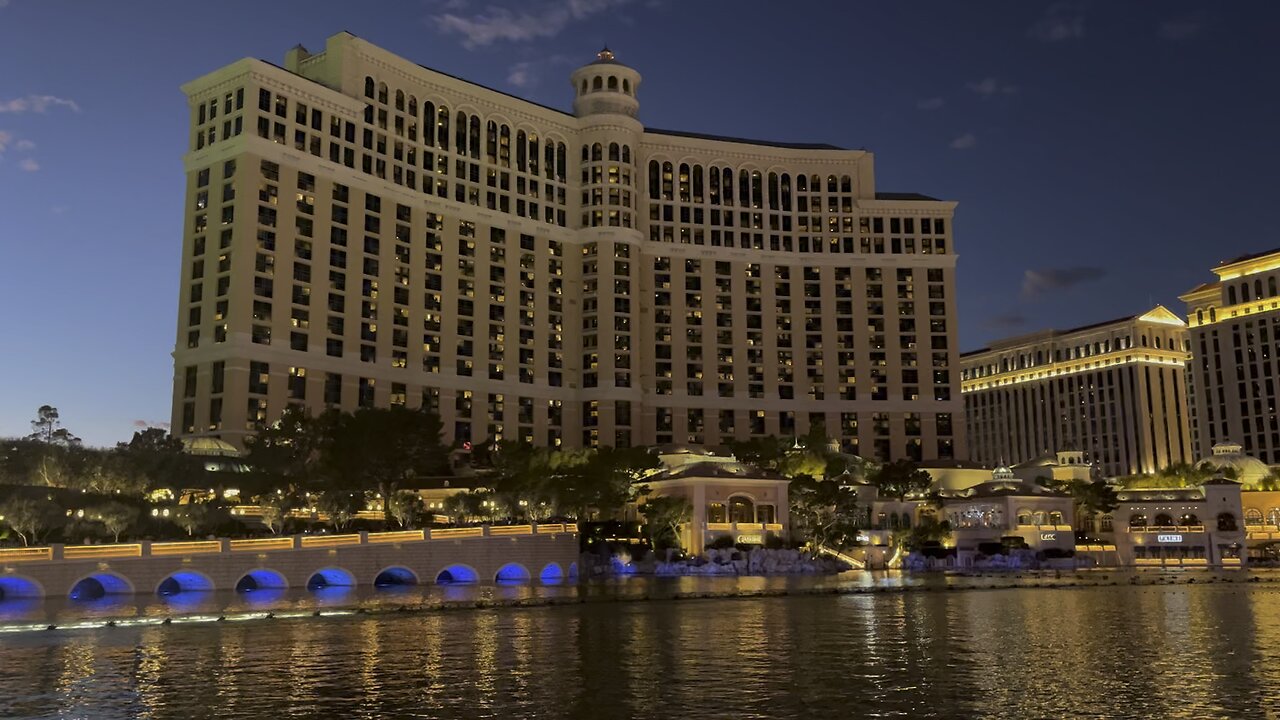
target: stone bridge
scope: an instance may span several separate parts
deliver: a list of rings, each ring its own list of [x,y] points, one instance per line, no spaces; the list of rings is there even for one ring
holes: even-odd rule
[[[578,551],[577,525],[571,524],[492,526],[334,535],[301,535],[246,539],[223,539],[183,542],[152,542],[0,549],[0,599],[20,597],[62,597],[90,599],[112,594],[171,594],[196,591],[233,590],[238,592],[303,587],[478,583],[559,583],[576,578]]]

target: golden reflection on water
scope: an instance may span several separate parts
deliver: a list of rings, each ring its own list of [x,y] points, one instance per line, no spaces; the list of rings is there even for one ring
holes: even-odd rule
[[[1280,590],[1258,585],[1196,585],[1007,590],[579,605],[559,607],[132,627],[0,637],[0,717],[184,718],[317,717],[549,718],[698,717],[831,717],[891,715],[914,717],[1260,717],[1280,703]],[[684,579],[676,587],[706,587],[697,579]]]

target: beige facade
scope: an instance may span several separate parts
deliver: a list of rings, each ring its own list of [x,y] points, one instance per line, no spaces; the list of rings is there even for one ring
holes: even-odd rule
[[[502,438],[553,446],[721,443],[753,436],[801,434],[818,422],[850,452],[873,458],[964,458],[954,296],[953,203],[875,191],[872,155],[828,146],[759,142],[647,129],[637,120],[640,75],[606,53],[571,75],[576,97],[572,115],[431,71],[343,32],[330,38],[323,53],[292,49],[283,66],[243,59],[184,86],[192,112],[173,407],[175,433],[217,436],[236,444],[287,407],[429,406],[443,417],[447,439],[460,442]]]
[[[1185,380],[1188,356],[1186,323],[1165,308],[1159,306],[1141,315],[1064,331],[1050,331],[1009,339],[962,356],[961,366],[971,460],[987,464],[1027,462],[1052,450],[1073,449],[1084,451],[1085,460],[1105,476],[1149,473],[1177,462],[1192,462],[1196,454],[1191,446]]]
[[[1196,444],[1200,455],[1209,455],[1213,446],[1228,442],[1241,443],[1244,452],[1268,464],[1280,464],[1280,424],[1277,414],[1280,343],[1280,249],[1225,261],[1213,269],[1219,280],[1196,287],[1181,297],[1186,303],[1193,361],[1189,381]]]

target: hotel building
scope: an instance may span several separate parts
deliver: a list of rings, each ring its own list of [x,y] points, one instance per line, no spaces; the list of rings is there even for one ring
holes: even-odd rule
[[[638,119],[641,76],[607,51],[572,73],[573,112],[546,107],[431,70],[342,32],[316,54],[296,46],[281,66],[243,59],[185,85],[191,114],[172,422],[175,434],[216,436],[237,445],[292,403],[310,409],[426,405],[441,415],[449,441],[519,440],[549,447],[724,442],[753,436],[802,434],[817,422],[847,450],[868,457],[930,459],[966,456],[956,340],[953,204],[920,195],[876,192],[871,153],[822,145],[755,141],[645,128]]]
[[[1189,357],[1185,322],[1159,305],[1145,314],[1063,331],[1048,331],[1001,341],[986,348],[964,354],[961,359],[962,384],[971,459],[988,465],[1022,463],[1063,448],[1084,451],[1086,460],[1106,476],[1149,473],[1176,462],[1192,462],[1196,456],[1191,444],[1184,375]]]
[[[1224,261],[1212,270],[1219,279],[1199,286],[1180,297],[1186,303],[1193,361],[1189,381],[1195,441],[1200,455],[1209,455],[1216,444],[1239,443],[1244,452],[1268,464],[1280,464],[1280,426],[1277,419],[1277,381],[1280,377],[1277,357],[1280,353],[1280,293],[1276,292],[1280,276],[1280,249]]]

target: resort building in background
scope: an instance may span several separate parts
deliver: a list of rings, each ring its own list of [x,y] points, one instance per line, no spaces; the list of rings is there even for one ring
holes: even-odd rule
[[[872,153],[824,145],[758,141],[645,128],[638,119],[641,76],[607,51],[573,73],[573,113],[545,107],[426,68],[341,32],[317,54],[296,46],[281,66],[243,59],[183,86],[191,112],[172,420],[176,435],[217,437],[237,445],[293,403],[308,408],[427,407],[441,415],[448,441],[514,440],[555,447],[689,443],[713,446],[754,436],[799,436],[818,423],[848,452],[871,458],[947,459],[967,457],[957,351],[952,202],[876,190]]]
[[[1280,423],[1277,419],[1277,383],[1280,379],[1277,357],[1280,353],[1280,249],[1230,259],[1212,269],[1219,279],[1196,287],[1180,297],[1186,302],[1191,346],[1192,362],[1189,383],[1195,442],[1200,454],[1208,455],[1213,446],[1223,443],[1239,443],[1243,452],[1269,464],[1280,464]]]
[[[1186,323],[1161,305],[1144,314],[1062,331],[1048,331],[1007,339],[961,356],[962,386],[971,460],[990,466],[1022,463],[1058,449],[1083,450],[1086,461],[1107,477],[1148,473],[1175,463],[1191,461],[1196,455],[1191,444],[1185,375],[1189,356]]]

